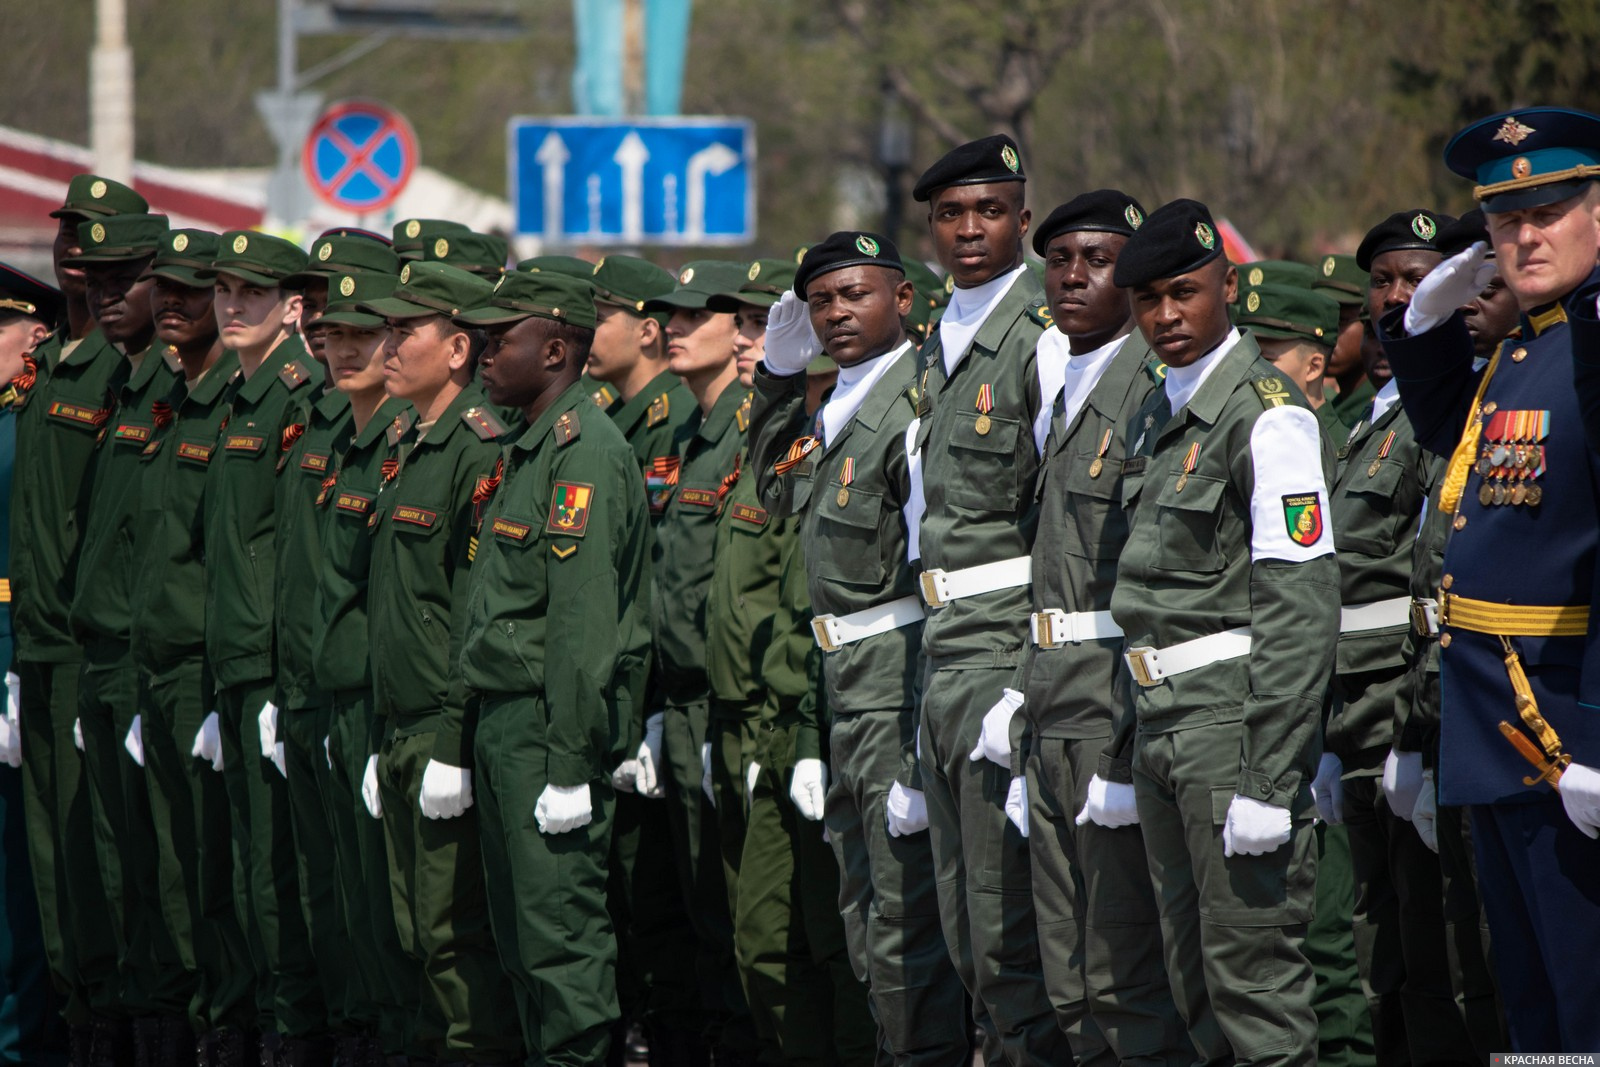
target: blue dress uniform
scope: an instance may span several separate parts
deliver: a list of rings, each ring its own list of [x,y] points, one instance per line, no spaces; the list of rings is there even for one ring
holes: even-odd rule
[[[1562,754],[1586,768],[1600,763],[1600,640],[1590,619],[1600,535],[1600,454],[1587,447],[1570,365],[1574,335],[1568,316],[1579,303],[1571,294],[1523,311],[1520,338],[1507,339],[1482,373],[1472,371],[1473,346],[1461,312],[1408,338],[1400,310],[1382,319],[1379,333],[1421,445],[1450,458],[1440,508],[1452,516],[1439,593],[1442,706],[1438,786],[1441,805],[1470,805],[1480,887],[1491,929],[1513,1048],[1531,1051],[1586,1051],[1600,1048],[1600,864],[1600,845],[1584,835],[1529,761]],[[1490,117],[1461,131],[1445,150],[1450,169],[1478,181],[1477,194],[1488,214],[1559,202],[1583,194],[1600,165],[1600,117],[1542,107]],[[1598,270],[1579,289],[1600,282]]]

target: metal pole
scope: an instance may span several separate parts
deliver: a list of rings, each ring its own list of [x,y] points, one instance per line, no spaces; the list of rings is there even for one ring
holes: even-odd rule
[[[90,59],[90,137],[93,165],[96,173],[123,183],[131,183],[134,153],[133,98],[134,90],[132,53],[126,41],[126,0],[96,0],[96,38]]]

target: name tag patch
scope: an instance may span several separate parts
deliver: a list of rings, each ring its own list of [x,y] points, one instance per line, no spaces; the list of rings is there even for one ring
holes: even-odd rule
[[[224,445],[225,449],[229,451],[247,452],[252,454],[259,453],[265,447],[265,436],[245,435],[229,435],[225,438]]]
[[[360,515],[366,513],[371,506],[371,499],[354,493],[346,492],[340,492],[336,500],[335,505],[338,509]]]
[[[115,432],[115,438],[119,441],[124,441],[142,445],[150,439],[152,432],[152,427],[136,424],[123,424],[118,426]]]
[[[532,531],[532,525],[504,518],[496,518],[492,524],[492,532],[496,535],[506,539],[518,542],[525,541]]]
[[[768,519],[768,511],[745,504],[734,504],[731,514],[733,519],[753,524],[759,526],[765,525]]]
[[[84,426],[98,426],[108,415],[103,409],[98,409],[63,401],[53,401],[47,410],[47,415]]]
[[[330,455],[309,453],[303,455],[300,466],[304,470],[321,473],[327,470]]]
[[[678,498],[681,503],[688,506],[705,507],[715,507],[719,501],[715,490],[683,488],[678,492]]]
[[[177,454],[178,458],[192,461],[204,464],[208,463],[214,447],[190,442],[179,442]]]
[[[395,508],[393,521],[427,528],[431,528],[437,521],[437,512],[417,507],[401,505]]]

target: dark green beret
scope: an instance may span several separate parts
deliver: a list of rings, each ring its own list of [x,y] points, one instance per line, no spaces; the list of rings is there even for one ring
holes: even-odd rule
[[[123,214],[82,221],[78,225],[78,242],[82,252],[63,260],[64,265],[72,267],[125,262],[142,259],[156,253],[169,229],[168,216],[155,214]]]
[[[527,272],[511,271],[501,275],[487,303],[456,316],[456,321],[463,326],[478,327],[514,323],[534,316],[592,330],[596,323],[593,289],[587,280],[552,271]]]
[[[1417,208],[1395,213],[1369,230],[1357,250],[1356,261],[1362,270],[1370,271],[1373,260],[1379,255],[1392,251],[1411,250],[1438,251],[1435,240],[1441,228],[1455,221],[1454,217],[1428,209]]]
[[[1051,240],[1062,233],[1083,231],[1112,233],[1130,236],[1143,224],[1144,210],[1137,200],[1117,189],[1100,189],[1081,194],[1053,210],[1033,233],[1032,246],[1036,254],[1043,257]]]
[[[806,287],[814,278],[845,268],[864,265],[882,267],[904,274],[905,269],[896,246],[888,238],[875,233],[851,230],[835,232],[809,249],[795,274],[793,289],[801,299],[806,299]]]
[[[400,266],[399,258],[387,241],[364,232],[357,234],[324,234],[313,242],[305,269],[285,279],[284,284],[289,287],[302,287],[312,279],[329,279],[341,275],[359,272],[374,272],[396,275]]]
[[[363,304],[390,297],[399,285],[399,280],[394,273],[356,271],[341,274],[329,279],[329,301],[322,313],[308,325],[315,326],[341,324],[363,329],[376,329],[386,326],[386,319],[363,309]]]
[[[32,317],[53,328],[59,322],[65,307],[65,302],[59,290],[7,264],[0,263],[0,321],[15,315]]]
[[[504,270],[509,251],[507,239],[472,231],[436,235],[423,241],[420,259],[426,262],[441,262],[496,279]]]
[[[987,184],[1014,181],[1026,181],[1017,145],[1009,136],[1001,134],[966,143],[953,149],[925,171],[914,186],[913,197],[920,202],[928,202],[937,190],[957,185]]]
[[[617,307],[642,315],[647,301],[672,291],[676,284],[674,276],[664,269],[643,259],[628,255],[610,255],[604,257],[591,268],[589,280],[594,289],[595,304]]]
[[[1295,285],[1265,284],[1241,289],[1235,325],[1249,328],[1259,337],[1271,339],[1296,339],[1331,348],[1337,336],[1339,321],[1339,304],[1331,296],[1313,289]]]
[[[1260,260],[1240,265],[1237,269],[1241,287],[1258,287],[1264,285],[1286,285],[1309,289],[1315,284],[1318,275],[1316,269],[1307,264],[1284,260]]]
[[[399,277],[399,284],[389,296],[363,301],[357,305],[361,310],[388,319],[410,319],[441,315],[448,318],[460,315],[465,311],[483,306],[493,292],[493,284],[481,277],[463,269],[440,262],[411,262],[403,265]]]
[[[211,277],[224,273],[239,277],[252,284],[266,286],[281,286],[286,278],[305,269],[307,258],[305,252],[293,243],[285,239],[254,231],[228,231],[221,235],[217,258],[198,276]]]
[[[736,292],[746,279],[747,265],[741,262],[722,260],[697,260],[685,265],[678,274],[677,287],[671,292],[652,298],[646,302],[645,311],[684,309],[698,310],[707,308],[709,298],[713,295]]]
[[[423,243],[437,236],[473,232],[466,225],[448,220],[413,218],[397,222],[393,228],[393,248],[402,261],[422,258]]]
[[[1354,255],[1346,254],[1331,254],[1323,257],[1313,288],[1324,292],[1343,305],[1365,305],[1370,284],[1369,274],[1359,266]]]
[[[783,292],[789,288],[796,274],[796,265],[785,259],[761,259],[751,263],[746,272],[746,279],[736,292],[716,294],[708,299],[706,307],[713,312],[735,312],[742,304],[770,308],[780,300]]]
[[[198,229],[179,229],[164,235],[153,260],[145,272],[146,275],[164,278],[192,288],[210,288],[213,284],[210,277],[202,277],[200,272],[208,270],[217,255],[220,241],[219,235],[210,231]]]
[[[1128,240],[1119,254],[1113,277],[1114,284],[1121,288],[1145,285],[1160,279],[1178,276],[1199,269],[1223,254],[1223,244],[1208,208],[1200,202],[1189,199],[1179,199],[1165,204],[1147,217],[1143,225]]]
[[[74,176],[69,182],[67,194],[61,207],[50,213],[51,217],[103,218],[120,214],[145,214],[149,212],[149,206],[145,198],[129,187],[116,181],[85,173]]]
[[[573,277],[588,278],[592,276],[596,263],[575,256],[565,255],[543,255],[520,261],[515,269],[525,272],[551,272],[564,274]]]

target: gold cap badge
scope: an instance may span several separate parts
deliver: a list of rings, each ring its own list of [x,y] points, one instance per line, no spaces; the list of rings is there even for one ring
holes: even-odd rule
[[[189,241],[187,235],[182,233],[178,233],[173,236],[171,243],[172,250],[181,253],[187,249]]]
[[[1531,161],[1526,157],[1518,157],[1513,161],[1512,168],[1513,177],[1520,179],[1529,177],[1531,173]]]
[[[747,273],[747,279],[753,281],[760,275],[760,263],[758,261],[752,263]]]
[[[1215,234],[1211,226],[1204,222],[1199,222],[1196,226],[1194,233],[1197,240],[1203,248],[1210,250],[1215,247]]]
[[[332,249],[331,242],[324,242],[319,247],[317,253],[317,257],[319,261],[326,261],[331,257]]]
[[[98,222],[92,225],[90,232],[91,239],[96,243],[101,243],[105,240],[106,234],[104,226]]]
[[[246,251],[248,244],[248,239],[246,235],[241,234],[236,237],[232,243],[232,251],[236,254],[241,254]]]
[[[1258,285],[1262,284],[1264,277],[1263,271],[1259,267],[1255,267],[1249,272],[1248,281],[1250,285]]]
[[[1325,258],[1322,267],[1322,272],[1325,277],[1331,277],[1336,268],[1336,259],[1331,255]]]
[[[440,238],[436,240],[433,251],[436,258],[442,258],[449,254],[449,244],[446,238]]]
[[[400,282],[403,284],[408,284],[411,273],[411,266],[408,262],[402,269],[400,276]]]
[[[1520,122],[1515,117],[1507,116],[1491,140],[1507,143],[1514,146],[1519,144],[1536,130]]]
[[[1002,146],[1001,155],[1002,161],[1011,172],[1017,173],[1020,165],[1016,151],[1010,145]]]
[[[1426,215],[1420,213],[1412,220],[1411,228],[1416,236],[1425,241],[1431,241],[1437,232],[1437,227],[1434,221]]]
[[[108,189],[106,183],[102,180],[97,180],[91,184],[90,190],[91,197],[97,199],[104,197]]]
[[[1260,304],[1260,297],[1258,292],[1252,291],[1247,295],[1246,302],[1246,309],[1248,313],[1253,313],[1259,310]]]
[[[597,275],[604,264],[606,257],[602,256],[595,264],[592,271],[592,275]]]
[[[1125,208],[1124,215],[1131,228],[1136,230],[1142,226],[1143,220],[1143,216],[1138,207],[1132,204],[1128,204]]]
[[[339,291],[342,296],[347,297],[352,296],[355,290],[355,282],[353,277],[347,275],[341,278],[339,285]]]
[[[421,228],[420,220],[412,219],[405,224],[404,233],[409,238],[415,238],[419,236]]]
[[[855,241],[856,248],[864,254],[876,257],[879,253],[879,246],[877,242],[871,238],[865,235],[859,235]]]
[[[681,273],[679,277],[679,285],[686,285],[690,283],[694,276],[694,272],[693,268],[685,268]]]

